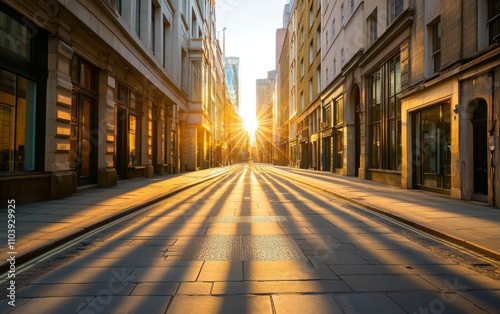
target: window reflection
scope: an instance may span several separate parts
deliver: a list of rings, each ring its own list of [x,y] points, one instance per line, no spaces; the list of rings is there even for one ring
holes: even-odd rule
[[[0,172],[30,171],[34,170],[35,156],[35,134],[36,84],[28,79],[18,76],[5,70],[0,69]]]

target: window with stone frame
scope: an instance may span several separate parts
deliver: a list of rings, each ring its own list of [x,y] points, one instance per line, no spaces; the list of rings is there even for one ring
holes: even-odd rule
[[[335,100],[333,104],[333,111],[334,143],[335,148],[334,153],[334,162],[335,168],[339,169],[343,168],[344,130],[344,107],[343,96]]]
[[[500,41],[500,1],[496,0],[488,0],[488,22],[489,44],[491,45],[495,43]]]
[[[431,42],[432,51],[432,55],[431,57],[433,69],[433,73],[438,73],[441,67],[441,37],[442,33],[441,28],[441,22],[439,17],[430,27],[431,32],[431,36],[432,44]]]
[[[388,24],[391,24],[403,11],[403,0],[388,0],[388,7],[387,5],[388,11]]]
[[[370,45],[374,43],[378,38],[377,16],[377,9],[375,9],[370,15],[367,20],[368,28],[368,41]]]
[[[401,87],[401,69],[400,56],[398,55],[383,65],[369,77],[369,144],[371,157],[370,158],[370,167],[374,169],[394,170],[401,171],[402,159],[401,122],[401,103],[400,99]]]
[[[139,133],[139,117],[134,114],[129,114],[129,126],[128,130],[129,136],[129,165],[135,166],[140,164],[140,156],[139,149],[140,147],[139,142],[140,138]]]

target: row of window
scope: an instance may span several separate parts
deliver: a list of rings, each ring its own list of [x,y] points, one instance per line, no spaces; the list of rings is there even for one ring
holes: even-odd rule
[[[161,7],[156,5],[154,1],[138,0],[117,0],[115,7],[116,12],[134,29],[137,35],[148,47],[151,51],[159,60],[164,68],[168,71],[173,67],[173,58],[175,54],[173,50],[173,29],[170,22],[162,13]],[[191,28],[191,38],[202,38],[203,34],[199,18],[194,11],[188,16],[189,9],[188,0],[182,0],[181,7],[182,5],[181,18],[185,21],[187,29]],[[184,48],[182,52],[183,77],[186,76],[186,53]],[[186,80],[184,78],[180,81],[182,86],[186,91]],[[186,21],[190,16],[191,20],[190,24]],[[142,21],[147,21],[149,18],[149,24]],[[201,6],[202,10],[205,7]]]
[[[9,9],[0,4],[0,124],[0,173],[7,173],[21,171],[34,171],[40,163],[36,158],[37,154],[37,112],[42,112],[37,105],[38,99],[44,96],[44,84],[39,84],[39,78],[43,77],[42,65],[47,63],[43,60],[47,55],[42,51],[35,55],[42,47],[40,43],[43,31],[35,32],[24,23],[20,16],[13,17],[7,13]]]

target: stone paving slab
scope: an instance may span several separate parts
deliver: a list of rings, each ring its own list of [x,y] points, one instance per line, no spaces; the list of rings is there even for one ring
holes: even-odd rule
[[[474,304],[466,300],[459,295],[452,293],[440,291],[442,292],[427,292],[409,293],[405,292],[401,293],[392,293],[388,296],[409,313],[451,313],[455,314],[486,313]],[[489,313],[494,313],[498,310],[498,306],[496,309]]]
[[[181,283],[179,288],[176,294],[179,295],[211,295],[212,291],[213,283],[209,282],[184,282],[182,283]]]
[[[489,313],[498,313],[499,306],[498,305],[498,301],[500,298],[500,291],[490,291],[486,294],[479,291],[464,291],[466,292],[461,292],[461,296],[469,300],[479,307],[480,307]],[[473,313],[474,311],[468,312]]]
[[[104,310],[108,313],[164,313],[166,310],[170,301],[170,296],[153,296],[146,298],[139,296],[115,296],[109,297],[105,296],[101,297],[97,296],[89,304],[82,308],[82,313],[98,313]],[[62,313],[64,312],[52,312],[55,313]],[[64,313],[72,313],[68,311]]]
[[[136,267],[122,267],[118,268],[98,267],[91,268],[89,267],[84,267],[75,272],[75,268],[63,267],[58,269],[58,273],[48,273],[38,278],[31,282],[33,284],[83,284],[91,282],[96,283],[108,283],[113,280],[119,282],[125,281]]]
[[[435,291],[436,287],[421,277],[416,275],[343,275],[339,277],[345,281],[348,286],[354,291],[359,292],[378,292],[417,291]]]
[[[203,313],[209,314],[222,313],[253,313],[272,314],[271,298],[268,296],[241,296],[237,295],[235,296],[178,296],[174,297],[168,311],[169,314]]]
[[[229,294],[233,295],[238,294],[267,294],[290,293],[304,294],[319,293],[339,293],[350,292],[352,291],[342,280],[305,280],[301,281],[256,281],[234,282],[215,282],[213,286],[212,295],[225,295]]]
[[[303,314],[307,313],[324,314],[328,314],[345,313],[339,306],[331,294],[323,294],[319,295],[272,295],[274,305],[276,309],[276,314]]]
[[[179,283],[153,283],[148,282],[144,283],[139,283],[136,285],[130,295],[139,296],[143,296],[147,297],[152,296],[171,296],[175,295],[179,287]]]
[[[313,269],[309,262],[303,261],[244,261],[244,279],[247,281],[257,281],[278,280],[283,281],[298,280],[339,279],[332,271],[317,271]]]
[[[160,267],[156,266],[154,267],[138,267],[126,277],[126,280],[130,282],[136,282],[140,283],[149,282],[171,282],[192,281],[196,281],[197,278],[200,272],[200,267]]]
[[[59,283],[55,284],[35,284],[26,286],[21,289],[16,297],[23,298],[45,298],[49,297],[92,296],[98,295],[102,291],[109,290],[110,287],[109,283],[78,283],[74,284],[68,283]],[[118,289],[114,289],[114,295],[129,295],[135,287],[134,283],[125,285],[119,285],[111,286],[113,288],[120,288]]]
[[[350,314],[364,313],[377,314],[385,314],[389,313],[394,314],[406,314],[407,312],[391,298],[384,294],[374,293],[367,293],[359,294],[352,293],[354,294],[349,294],[335,295],[334,300],[342,307],[343,313]],[[414,308],[408,313],[414,313]]]
[[[243,262],[216,261],[205,261],[200,274],[197,281],[209,281],[213,282],[220,281],[228,282],[233,281],[243,281]]]
[[[80,310],[89,303],[88,297],[49,297],[45,298],[22,299],[22,298],[16,299],[16,307],[14,308],[5,302],[0,302],[0,313],[6,313],[18,309],[22,306],[22,310],[18,310],[23,313],[37,313],[41,314],[62,313],[75,313]]]

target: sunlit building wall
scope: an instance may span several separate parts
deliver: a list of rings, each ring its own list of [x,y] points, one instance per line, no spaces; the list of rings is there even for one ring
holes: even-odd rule
[[[191,170],[213,165],[214,147],[221,128],[220,98],[214,83],[224,79],[212,70],[217,59],[215,45],[215,8],[212,1],[196,1],[192,0],[160,2],[148,0],[128,1],[84,1],[54,2],[54,6],[46,6],[41,2],[8,0],[0,4],[3,34],[18,42],[1,41],[0,74],[3,82],[16,82],[9,93],[26,95],[26,100],[16,102],[19,120],[5,127],[10,134],[20,134],[14,142],[11,136],[3,137],[0,144],[2,152],[0,170],[6,180],[0,181],[1,199],[14,198],[20,203],[68,196],[75,192],[78,186],[89,185],[107,187],[119,184],[118,180]]]
[[[321,86],[321,8],[323,1],[304,0],[295,2],[292,11],[292,16],[291,23],[294,23],[292,32],[296,35],[292,38],[290,55],[292,56],[292,49],[295,61],[292,65],[292,70],[294,73],[296,90],[292,90],[292,98],[296,98],[296,116],[293,121],[290,130],[296,131],[296,134],[290,134],[296,138],[295,146],[297,158],[296,162],[300,168],[307,168],[318,169],[320,165],[320,137],[321,103],[320,96]],[[296,21],[292,21],[295,17]]]
[[[290,84],[289,79],[290,67],[289,52],[290,48],[289,41],[289,33],[287,29],[285,29],[285,35],[282,48],[278,60],[278,70],[279,74],[277,82],[278,88],[277,102],[278,104],[276,113],[277,119],[277,125],[279,132],[279,142],[278,147],[279,151],[278,158],[278,164],[284,166],[292,166],[295,164],[291,156],[290,145],[291,140],[289,131],[290,125],[290,116],[289,112],[290,108]]]
[[[280,61],[281,66],[288,64],[289,76],[279,75],[281,89],[288,86],[290,93],[280,92],[280,109],[288,108],[290,119],[279,123],[289,128],[290,161],[292,166],[314,167],[314,160],[312,142],[319,141],[319,169],[384,183],[404,188],[418,188],[449,195],[453,198],[480,201],[497,207],[500,182],[495,166],[500,160],[498,145],[499,125],[498,120],[500,104],[498,89],[500,42],[500,4],[496,1],[417,1],[393,0],[353,1],[321,1],[321,15],[317,17],[307,1],[296,2],[289,16],[286,39],[290,51],[282,50]],[[308,16],[321,20],[320,36],[321,40],[320,90],[321,112],[317,130],[315,129],[314,102],[307,104],[307,82],[314,88],[310,78],[318,67],[302,61],[309,57],[304,47],[316,48],[310,34],[315,24],[308,23]]]
[[[256,79],[256,115],[258,124],[258,128],[255,137],[255,148],[256,160],[259,162],[272,163],[274,151],[273,126],[273,95],[275,87],[276,71],[274,70],[268,72],[268,76],[264,79]]]
[[[273,124],[273,128],[272,132],[273,136],[273,161],[275,164],[286,165],[288,164],[288,150],[287,146],[288,136],[283,136],[282,131],[282,123],[280,122],[281,110],[280,98],[282,85],[280,83],[282,73],[280,63],[280,59],[285,42],[286,32],[286,28],[281,28],[276,30],[276,48],[275,61],[276,75],[273,97],[273,114]],[[286,14],[286,8],[284,12]]]

